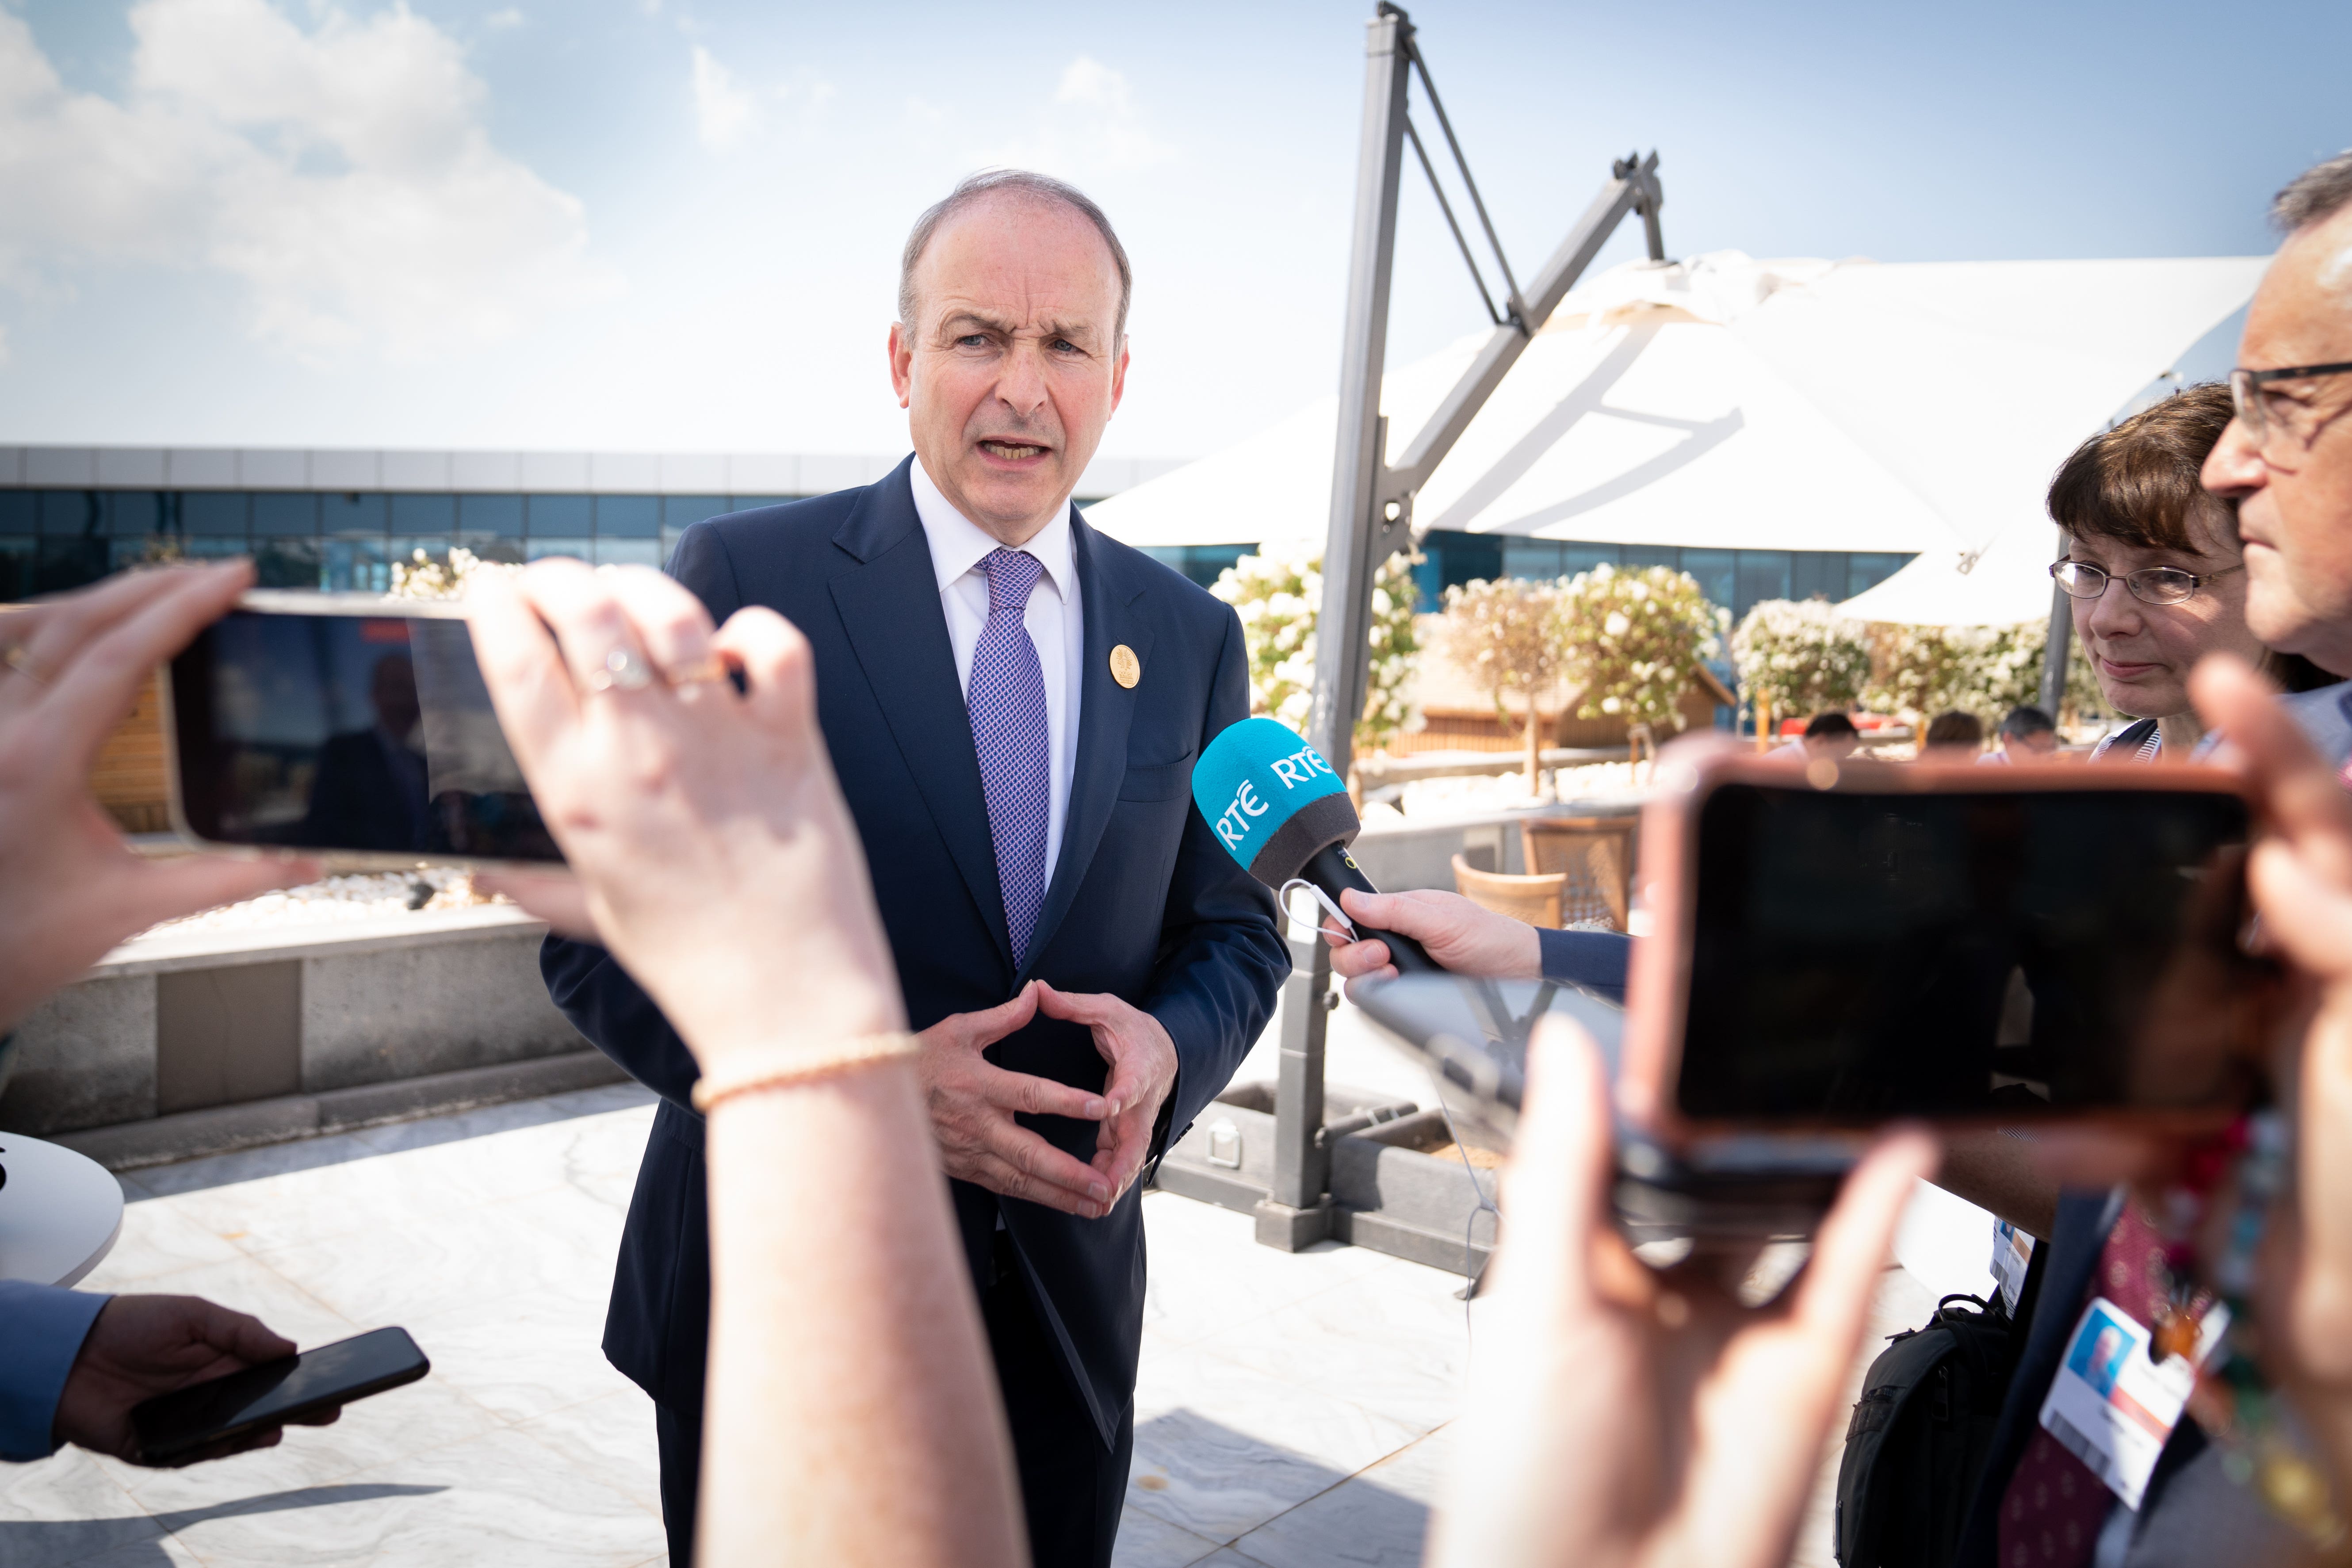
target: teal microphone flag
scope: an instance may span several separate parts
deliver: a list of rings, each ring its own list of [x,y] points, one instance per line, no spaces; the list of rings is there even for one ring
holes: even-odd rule
[[[1321,755],[1294,731],[1272,718],[1252,717],[1226,728],[1205,748],[1192,774],[1196,809],[1229,853],[1257,879],[1277,889],[1295,877],[1318,852],[1332,845],[1351,843],[1361,824],[1342,782]]]

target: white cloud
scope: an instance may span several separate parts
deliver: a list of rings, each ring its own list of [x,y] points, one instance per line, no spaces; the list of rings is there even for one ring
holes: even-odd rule
[[[1050,108],[1037,116],[1030,133],[1007,143],[980,150],[979,163],[1029,167],[1081,177],[1128,174],[1175,162],[1176,149],[1151,134],[1125,75],[1090,57],[1079,56],[1063,69]]]
[[[757,109],[753,95],[701,45],[692,47],[692,85],[699,139],[707,149],[722,152],[737,144],[756,124]]]
[[[583,205],[491,145],[479,116],[485,91],[453,39],[400,5],[359,20],[331,3],[313,8],[308,32],[266,0],[143,0],[129,13],[135,41],[129,92],[121,100],[67,90],[22,20],[0,10],[0,282],[40,291],[66,267],[101,260],[221,268],[245,283],[252,331],[313,359],[362,347],[410,360],[511,336],[542,315],[612,291],[618,280],[589,258]]]
[[[1087,57],[1081,56],[1072,61],[1063,73],[1055,99],[1058,103],[1087,105],[1120,115],[1132,114],[1132,101],[1129,87],[1122,74]]]

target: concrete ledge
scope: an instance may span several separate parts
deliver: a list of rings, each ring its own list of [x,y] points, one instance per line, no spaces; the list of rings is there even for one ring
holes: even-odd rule
[[[52,1140],[118,1172],[492,1104],[556,1094],[625,1081],[626,1074],[600,1052],[587,1050],[394,1081],[235,1104],[56,1135]]]
[[[587,1044],[549,999],[537,963],[544,925],[509,906],[482,906],[295,925],[177,929],[134,940],[109,953],[87,976],[34,1009],[17,1027],[18,1057],[0,1105],[0,1131],[47,1137],[262,1101],[375,1086],[580,1052]]]

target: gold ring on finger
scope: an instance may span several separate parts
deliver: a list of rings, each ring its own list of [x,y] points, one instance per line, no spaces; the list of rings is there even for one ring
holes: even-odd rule
[[[644,689],[652,682],[653,673],[649,664],[634,651],[625,647],[615,647],[605,656],[602,668],[592,672],[586,683],[589,689],[595,692],[613,690],[633,691]]]
[[[669,680],[673,686],[684,686],[721,681],[728,678],[729,670],[724,660],[712,654],[690,666],[670,672]]]

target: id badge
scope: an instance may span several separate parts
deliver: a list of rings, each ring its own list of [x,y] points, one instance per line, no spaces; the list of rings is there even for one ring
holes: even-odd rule
[[[1997,1284],[1998,1291],[2009,1312],[2013,1316],[2017,1310],[2023,1284],[2036,1243],[2034,1237],[2004,1220],[1997,1219],[1994,1230],[1994,1247],[1990,1270]]]
[[[2095,1296],[2074,1329],[2056,1376],[2040,1410],[2039,1424],[2098,1477],[2129,1510],[2139,1510],[2149,1478],[2194,1386],[2195,1373],[2227,1326],[2227,1310],[2216,1305],[2200,1321],[2195,1363],[2178,1355],[2152,1363],[2148,1357],[2149,1330],[2109,1300]]]

